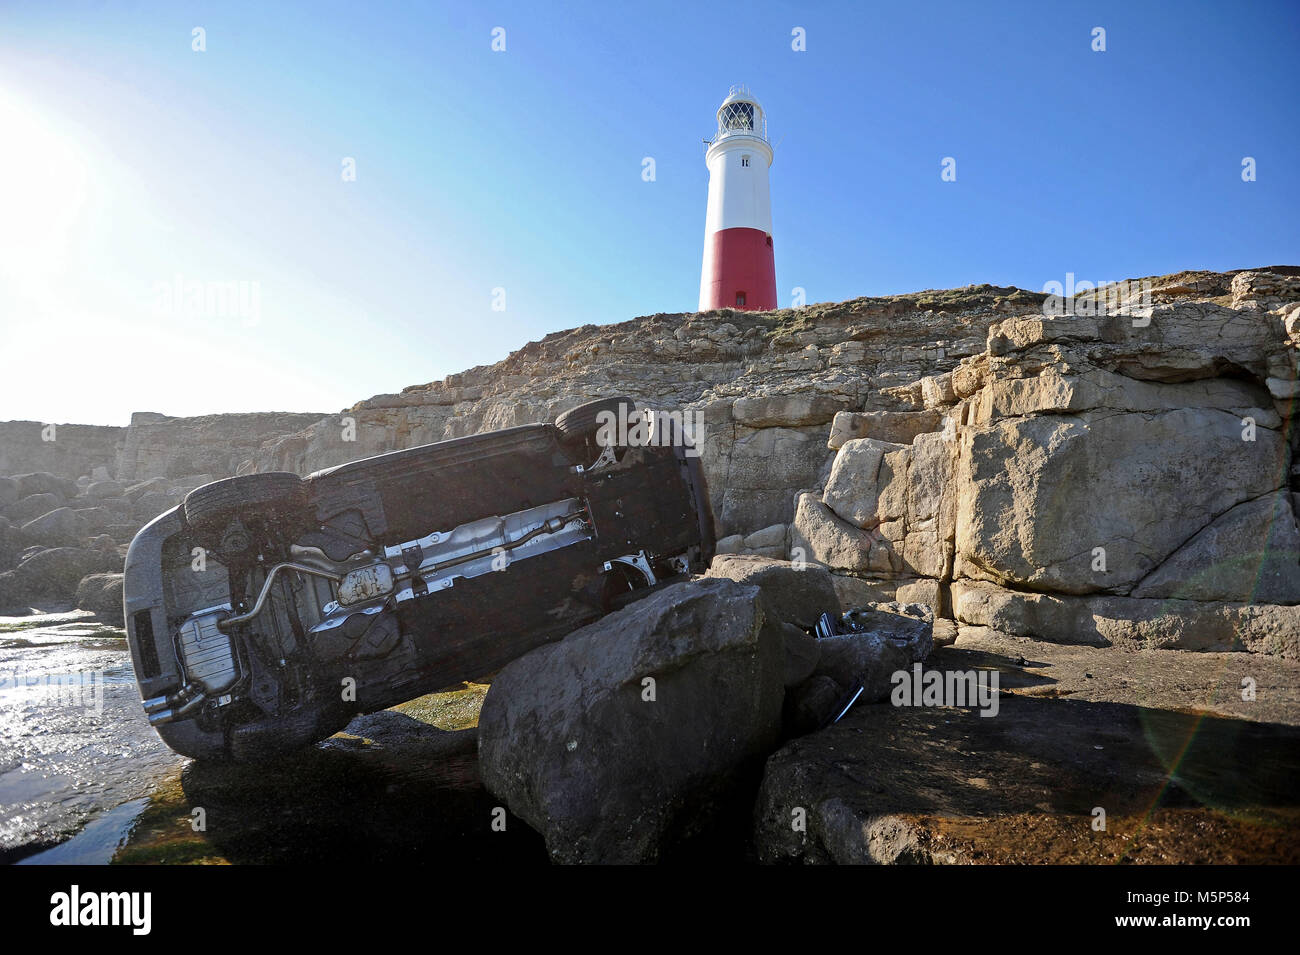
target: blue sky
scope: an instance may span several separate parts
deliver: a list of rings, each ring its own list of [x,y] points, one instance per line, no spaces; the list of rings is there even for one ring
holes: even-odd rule
[[[1069,273],[1096,282],[1194,268],[1300,263],[1300,125],[1297,116],[1298,3],[792,4],[755,1],[741,4],[0,3],[0,334],[6,361],[0,381],[0,418],[124,424],[133,409],[188,414],[249,410],[338,410],[356,400],[492,361],[552,330],[696,307],[707,182],[701,143],[730,84],[747,82],[765,105],[776,153],[771,179],[778,287],[783,303],[798,285],[812,302],[988,282],[1038,288]],[[160,297],[177,279],[192,284],[245,283],[245,310],[176,307]],[[940,181],[941,160],[956,159],[957,182]],[[1244,156],[1256,158],[1257,182],[1241,181]],[[1090,49],[1095,26],[1106,28],[1106,52]],[[793,28],[806,30],[806,52],[791,50]],[[655,158],[656,181],[641,179],[643,157]],[[356,159],[356,182],[341,177],[343,157]],[[506,52],[491,51],[496,26],[505,28]],[[205,30],[206,52],[192,50],[192,28]],[[492,310],[494,288],[505,288],[505,311]]]

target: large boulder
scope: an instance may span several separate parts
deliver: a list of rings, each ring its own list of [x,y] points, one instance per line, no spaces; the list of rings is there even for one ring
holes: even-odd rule
[[[839,613],[840,605],[830,573],[823,567],[812,564],[799,565],[789,561],[746,555],[717,555],[705,575],[709,578],[726,578],[743,584],[758,586],[769,603],[770,610],[778,619],[805,628],[813,627],[821,615],[826,612]]]
[[[22,497],[16,502],[5,508],[5,516],[14,522],[21,524],[63,506],[65,500],[62,496],[51,493],[37,493]]]
[[[22,525],[21,534],[25,540],[50,547],[75,546],[87,532],[87,524],[78,512],[68,507],[60,507]]]
[[[19,475],[14,475],[14,480],[18,483],[20,499],[34,494],[47,493],[54,494],[62,501],[77,496],[78,489],[75,482],[48,472],[35,472]]]
[[[113,574],[94,574],[83,579],[78,586],[75,596],[76,605],[79,609],[91,611],[104,621],[119,626],[124,626],[123,605],[123,575],[119,573]]]
[[[8,570],[16,564],[22,551],[27,545],[18,528],[14,527],[7,519],[0,517],[0,571]]]
[[[101,480],[90,484],[85,490],[85,496],[93,500],[115,498],[123,496],[125,489],[119,482],[111,480]]]
[[[724,579],[704,579],[672,586],[511,663],[493,681],[479,719],[479,766],[485,787],[544,837],[552,859],[558,862],[633,863],[658,861],[679,842],[708,832],[736,808],[734,798],[779,739],[783,696],[781,623],[764,615],[760,588]]]
[[[883,537],[877,529],[863,530],[840,517],[814,493],[804,492],[797,496],[794,522],[791,528],[791,557],[823,565],[834,572],[845,572],[850,574],[901,572],[903,565],[901,556],[890,540]]]
[[[906,454],[893,455],[892,452],[903,452],[906,446],[871,438],[863,438],[846,441],[836,456],[823,496],[823,502],[843,519],[863,529],[871,529],[880,524],[882,519],[880,496],[882,491],[890,485],[894,474],[901,470],[899,463],[906,460]]]
[[[953,615],[959,623],[1057,643],[1122,646],[1133,649],[1177,649],[1203,651],[1246,650],[1300,660],[1300,606],[1221,601],[1143,598],[1115,595],[1069,595],[1030,593],[1002,588],[987,582],[960,580],[952,582]]]
[[[57,547],[40,550],[25,557],[14,570],[0,574],[0,610],[22,613],[37,605],[54,603],[69,604],[74,600],[78,586],[84,577],[100,573],[114,573],[122,571],[122,558],[115,553],[92,549],[68,547]]]
[[[134,518],[142,522],[146,523],[164,512],[169,510],[180,501],[182,496],[174,494],[169,491],[147,491],[140,495],[135,502],[133,514]]]
[[[888,443],[910,444],[918,434],[936,431],[942,424],[942,414],[936,410],[895,412],[886,411],[864,412],[840,412],[835,415],[827,443],[829,449],[838,450],[849,440],[869,438]]]
[[[1065,593],[1126,592],[1183,545],[1191,533],[1237,505],[1276,490],[1284,479],[1285,441],[1277,432],[1259,426],[1251,435],[1233,412],[1187,407],[1161,413],[1088,412],[1009,419],[962,436],[969,444],[961,460],[957,504],[956,546],[965,575],[1035,590]]]
[[[920,605],[888,602],[871,604],[849,611],[857,632],[818,639],[820,655],[813,674],[828,676],[847,689],[861,684],[864,688],[863,702],[875,702],[888,696],[891,675],[925,659],[933,647],[933,615]]]

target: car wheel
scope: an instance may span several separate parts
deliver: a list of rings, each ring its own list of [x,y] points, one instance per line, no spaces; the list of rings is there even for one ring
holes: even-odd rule
[[[268,472],[224,479],[196,488],[185,497],[183,504],[185,518],[202,546],[219,552],[233,521],[243,517],[290,538],[303,528],[307,517],[307,498],[305,485],[297,475],[289,472]],[[247,530],[240,530],[233,535],[247,537]]]
[[[620,417],[625,420],[637,411],[636,403],[631,397],[619,396],[585,403],[563,413],[555,419],[555,427],[560,433],[563,441],[570,444],[578,444],[594,440],[600,427],[604,422],[601,415],[613,414],[617,421]]]

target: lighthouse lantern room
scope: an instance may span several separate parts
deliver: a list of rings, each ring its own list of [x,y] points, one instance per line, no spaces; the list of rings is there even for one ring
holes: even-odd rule
[[[700,311],[723,308],[765,310],[777,308],[773,242],[770,206],[769,172],[774,152],[767,137],[766,116],[758,100],[743,86],[733,86],[717,112],[717,133],[707,141],[706,162],[709,172],[709,182],[699,306]]]

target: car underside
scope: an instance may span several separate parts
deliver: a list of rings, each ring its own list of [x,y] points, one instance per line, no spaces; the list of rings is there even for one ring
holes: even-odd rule
[[[235,477],[199,488],[139,532],[127,555],[124,597],[129,640],[145,712],[167,745],[183,755],[207,759],[256,760],[317,741],[343,728],[350,719],[465,680],[483,678],[541,643],[561,637],[663,583],[705,569],[715,538],[706,489],[696,450],[679,430],[667,441],[619,447],[599,436],[596,415],[631,411],[631,399],[615,398],[580,406],[551,424],[527,425],[380,455],[300,477],[281,472]]]

